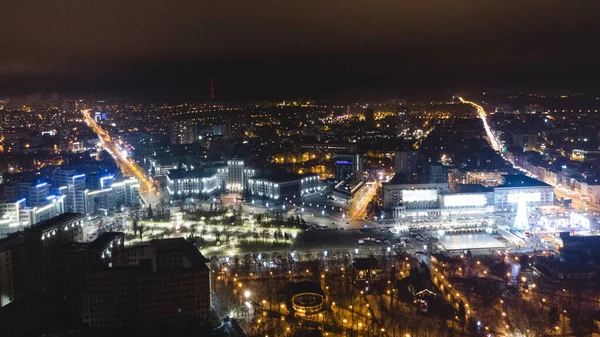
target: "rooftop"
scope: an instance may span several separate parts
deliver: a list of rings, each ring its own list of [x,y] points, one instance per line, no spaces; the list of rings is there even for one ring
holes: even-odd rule
[[[480,184],[457,184],[456,187],[456,193],[473,193],[492,192],[494,188],[488,188]]]
[[[512,175],[503,175],[503,184],[496,187],[498,188],[519,187],[550,187],[552,186],[536,179],[528,177],[524,175],[520,174],[516,174]]]
[[[90,249],[103,249],[115,239],[124,236],[124,233],[120,232],[105,232],[100,236],[93,241],[89,243],[87,248]]]
[[[80,220],[84,218],[84,215],[80,213],[64,213],[59,215],[35,224],[25,230],[37,230],[46,231],[51,229],[65,224],[74,221]]]
[[[256,180],[268,180],[266,181],[281,183],[291,181],[299,180],[305,177],[316,176],[316,174],[300,174],[285,172],[274,172],[274,173],[258,175],[251,178],[251,179]]]
[[[182,238],[175,238],[173,239],[163,239],[150,241],[152,245],[156,245],[157,249],[157,253],[168,251],[182,251],[190,262],[194,268],[207,268],[206,264],[210,261],[204,257],[202,253],[198,250],[194,244]]]
[[[400,172],[398,173],[396,173],[393,178],[389,181],[389,184],[408,184],[408,175],[404,173]]]
[[[169,179],[182,179],[187,178],[194,179],[207,177],[214,176],[214,173],[211,173],[203,171],[196,171],[176,170],[171,170],[168,175]]]

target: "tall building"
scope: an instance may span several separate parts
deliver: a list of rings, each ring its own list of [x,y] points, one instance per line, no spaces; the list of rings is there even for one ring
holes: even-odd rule
[[[406,174],[410,177],[418,172],[418,161],[419,153],[416,151],[395,151],[395,173],[399,173],[401,172]]]
[[[429,183],[448,183],[448,167],[439,163],[434,163],[436,164],[430,164],[429,167],[428,171],[429,177]]]
[[[65,197],[61,196],[48,196],[45,203],[41,206],[31,207],[27,207],[24,198],[14,202],[0,203],[0,238],[4,237],[8,235],[22,230],[27,227],[61,214],[65,212],[65,207],[64,202]]]
[[[118,264],[117,260],[121,258],[124,250],[124,233],[118,232],[108,232],[101,234],[95,241],[84,243],[76,243],[66,244],[55,252],[54,266],[56,273],[56,289],[68,302],[80,316],[81,311],[81,297],[84,290],[86,277],[88,273],[109,268],[116,267]]]
[[[343,154],[339,153],[335,155],[335,161],[334,165],[336,181],[340,182],[345,180],[351,176],[353,176],[353,180],[357,182],[362,180],[364,168],[364,161],[361,155],[357,153],[353,154]]]
[[[139,184],[138,180],[132,177],[122,181],[114,183],[112,183],[111,187],[115,192],[115,201],[117,205],[128,205],[126,206],[134,205],[139,203]]]
[[[244,162],[240,160],[228,160],[227,163],[227,173],[226,190],[232,192],[240,192],[244,190]]]
[[[111,188],[105,188],[107,189],[95,190],[93,191],[85,190],[84,195],[85,212],[88,214],[93,214],[102,211],[107,211],[116,208],[115,191]]]
[[[523,151],[529,151],[536,150],[538,147],[537,135],[533,134],[514,134],[512,137],[513,143],[514,145],[519,147],[523,149]]]
[[[28,206],[33,207],[43,206],[47,204],[47,199],[49,192],[49,186],[46,182],[31,186],[30,186],[28,190],[28,194],[26,197],[28,201]]]
[[[211,300],[210,269],[207,265],[208,261],[193,244],[183,239],[165,239],[137,245],[126,247],[120,257],[120,265],[105,269],[87,273],[82,300],[82,319],[88,326],[107,328],[141,325],[185,324],[191,322],[208,322],[210,318]]]
[[[77,174],[77,172],[73,170],[66,170],[60,169],[55,171],[52,178],[52,185],[59,189],[66,187],[64,192],[59,190],[58,192],[62,194],[62,193],[66,192],[66,209],[68,212],[81,213],[85,213],[85,201],[86,179],[85,174]]]
[[[56,275],[53,266],[56,251],[68,243],[76,242],[81,240],[84,217],[83,214],[71,213],[64,213],[29,227],[25,229],[24,233],[25,245],[25,257],[27,261],[27,265],[25,275],[25,284],[27,289],[32,290],[45,290],[53,288]]]
[[[69,184],[67,185],[68,189],[67,198],[67,209],[69,212],[80,213],[85,213],[85,191],[86,189],[85,174],[79,174],[71,177]]]
[[[353,170],[354,180],[356,181],[360,181],[363,179],[364,165],[364,160],[360,154],[356,153],[354,154],[353,165]]]
[[[0,308],[10,303],[19,297],[22,293],[23,279],[22,280],[23,270],[25,264],[23,260],[23,236],[12,236],[12,237],[0,240]]]

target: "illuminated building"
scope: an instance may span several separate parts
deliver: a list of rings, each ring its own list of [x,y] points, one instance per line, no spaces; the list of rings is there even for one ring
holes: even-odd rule
[[[280,173],[261,176],[256,176],[248,180],[248,188],[252,197],[258,197],[267,199],[280,200],[287,198],[292,199],[310,195],[320,191],[319,185],[320,181],[318,175],[310,174],[301,175],[292,173],[285,173]]]
[[[65,212],[64,197],[62,196],[48,196],[45,203],[39,206],[33,207],[27,207],[25,203],[25,199],[21,199],[15,202],[7,203],[0,203],[0,214],[2,214],[2,218],[0,218],[0,238],[12,233],[20,231],[27,227],[61,214]]]
[[[392,218],[411,217],[438,217],[441,215],[440,206],[440,193],[449,193],[449,188],[448,183],[425,183],[409,184],[405,174],[396,174],[390,182],[382,183],[383,187],[383,206],[390,214]]]
[[[108,176],[100,179],[100,185],[104,187],[104,188],[96,190],[84,190],[84,198],[85,212],[88,214],[93,214],[99,212],[111,210],[118,206],[128,206],[140,203],[139,202],[139,183],[136,179],[132,177],[122,181],[117,182],[113,182],[114,178],[113,176]]]
[[[553,207],[555,200],[553,187],[541,181],[522,175],[506,175],[504,178],[504,183],[494,188],[494,204],[496,212],[517,212],[517,204],[521,204],[530,209],[539,209],[547,207]]]
[[[220,187],[218,173],[209,173],[192,171],[172,170],[167,176],[167,190],[170,195],[191,195],[210,194],[219,189]]]
[[[227,161],[227,166],[194,171],[174,170],[170,170],[167,176],[167,192],[171,195],[187,195],[202,194],[206,195],[219,191],[224,191],[236,193],[242,193],[247,187],[248,179],[256,175],[257,170],[245,166],[243,161],[235,160]]]
[[[240,192],[244,190],[244,162],[239,160],[228,160],[227,163],[227,178],[226,182],[225,189],[230,192]]]
[[[465,184],[480,184],[486,187],[490,187],[497,186],[501,184],[503,180],[503,176],[507,174],[507,172],[480,171],[466,172]]]
[[[491,213],[494,211],[493,202],[493,190],[487,191],[474,191],[470,193],[459,193],[443,194],[441,197],[441,213],[443,217],[464,216],[479,214]]]
[[[85,213],[84,195],[86,188],[86,178],[85,174],[79,174],[74,170],[66,170],[60,169],[55,171],[52,180],[52,185],[58,188],[66,186],[66,210],[70,212],[81,213]]]
[[[107,189],[95,190],[93,191],[85,190],[84,194],[85,206],[85,210],[87,214],[92,214],[103,210],[105,211],[113,209],[116,207],[116,203],[115,192],[112,188],[105,188]]]
[[[105,189],[111,187],[114,181],[114,175],[106,175],[108,176],[101,177],[100,180],[100,189]]]
[[[290,284],[291,295],[291,299],[290,301],[294,310],[295,314],[302,317],[314,315],[323,309],[324,299],[325,298],[324,293],[319,283],[313,282],[306,281],[302,282],[298,282]]]
[[[348,177],[353,176],[354,181],[358,181],[362,180],[363,172],[363,157],[359,154],[335,154],[335,161],[334,165],[335,169],[335,177],[337,182],[345,181]]]
[[[28,205],[32,207],[42,206],[46,204],[49,191],[49,185],[46,183],[41,183],[36,185],[29,188],[28,194],[26,197],[28,201]]]
[[[540,181],[521,175],[504,175],[503,184],[492,188],[486,188],[478,184],[464,185],[457,185],[457,193],[449,193],[448,184],[407,184],[405,175],[397,175],[388,183],[383,183],[383,207],[389,213],[391,218],[416,217],[439,217],[464,216],[496,212],[510,212],[517,213],[514,225],[523,229],[528,227],[527,216],[527,210],[541,210],[554,207],[554,191],[552,187]]]
[[[382,275],[382,271],[376,258],[369,257],[365,258],[355,258],[352,263],[355,274],[355,279],[358,281],[364,281],[368,282],[379,281]]]

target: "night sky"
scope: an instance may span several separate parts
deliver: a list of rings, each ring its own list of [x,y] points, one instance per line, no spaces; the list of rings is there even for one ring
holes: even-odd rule
[[[70,94],[104,94],[190,97],[199,101],[207,98],[210,78],[214,77],[217,84],[217,99],[229,100],[304,97],[326,98],[339,97],[401,96],[413,92],[493,89],[538,88],[597,89],[600,79],[600,0],[557,1],[465,0],[395,0],[391,1],[315,0],[298,1],[234,0],[3,0],[0,10],[0,95],[43,91]]]

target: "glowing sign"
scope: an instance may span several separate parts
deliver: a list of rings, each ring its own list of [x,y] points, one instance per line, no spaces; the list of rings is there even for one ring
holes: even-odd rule
[[[463,194],[458,195],[448,195],[444,196],[444,205],[447,207],[452,207],[471,206],[480,207],[486,205],[486,196],[479,194],[469,194],[467,195]]]
[[[530,202],[539,202],[541,199],[541,193],[537,192],[531,192],[527,193],[512,193],[508,194],[507,199],[509,203]]]
[[[428,190],[402,190],[402,197],[404,202],[410,202],[429,201],[433,201],[437,200],[438,196],[438,191],[435,189],[430,189]]]
[[[336,165],[352,165],[352,162],[347,161],[343,161],[339,160],[337,162],[336,160]]]

